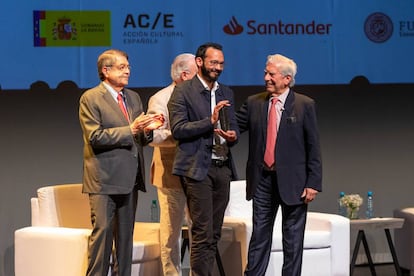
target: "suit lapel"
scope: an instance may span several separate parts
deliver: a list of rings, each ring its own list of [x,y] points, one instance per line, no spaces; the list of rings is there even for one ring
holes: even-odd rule
[[[221,86],[219,86],[218,90],[216,92],[216,103],[221,102],[219,101],[228,100],[225,97],[223,90],[222,91]]]
[[[126,100],[126,103],[127,111],[130,121],[134,120],[133,119],[134,113],[132,109],[133,103],[132,104],[132,99],[130,93],[136,93],[134,92],[129,91],[131,90],[124,89],[124,96]]]
[[[196,106],[201,110],[200,114],[202,119],[206,116],[210,116],[211,114],[211,94],[209,90],[205,89],[198,77],[194,77],[194,78],[190,80],[193,87],[192,91],[200,91],[200,101],[204,103]]]
[[[128,122],[117,103],[114,99],[110,93],[105,87],[102,83],[101,85],[101,92],[103,95],[104,100],[105,100],[112,110],[116,113],[119,118],[127,124],[128,124]]]
[[[288,121],[288,118],[293,118],[291,117],[295,116],[294,111],[294,100],[295,98],[293,90],[290,90],[285,102],[284,107],[284,111],[282,112],[282,116],[280,121],[279,132],[286,128],[286,125]]]
[[[265,148],[266,142],[267,130],[268,114],[269,102],[268,104],[269,98],[269,96],[267,92],[264,92],[263,95],[262,99],[260,102],[259,110],[261,110],[260,114],[261,118],[260,117],[260,122],[263,122],[264,126],[263,127],[262,135],[261,140],[262,138],[262,143],[264,146]]]

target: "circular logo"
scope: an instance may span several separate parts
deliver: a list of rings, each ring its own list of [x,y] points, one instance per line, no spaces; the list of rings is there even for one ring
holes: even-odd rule
[[[391,20],[388,16],[383,13],[378,12],[370,15],[367,18],[364,25],[364,29],[365,33],[369,40],[377,43],[381,43],[386,41],[392,36],[393,30],[393,24]]]

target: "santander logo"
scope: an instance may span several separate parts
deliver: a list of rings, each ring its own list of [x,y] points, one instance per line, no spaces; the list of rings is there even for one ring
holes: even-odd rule
[[[231,35],[238,35],[244,32],[245,34],[250,35],[277,35],[281,36],[304,35],[308,36],[311,35],[326,36],[331,34],[333,28],[333,24],[328,22],[318,22],[314,19],[310,21],[306,22],[287,22],[282,19],[271,19],[271,21],[261,21],[264,19],[262,17],[259,21],[252,19],[247,20],[244,24],[240,24],[234,16],[232,16],[228,24],[226,24],[223,28],[224,33]]]
[[[237,35],[243,32],[243,26],[238,23],[236,18],[234,17],[236,16],[232,16],[231,20],[230,20],[229,24],[227,24],[223,27],[223,31],[227,34],[232,35]]]

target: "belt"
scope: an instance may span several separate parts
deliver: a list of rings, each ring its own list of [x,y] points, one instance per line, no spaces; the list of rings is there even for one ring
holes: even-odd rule
[[[229,165],[229,161],[228,159],[224,160],[216,159],[212,159],[211,161],[211,165],[213,166],[220,167],[227,166]]]

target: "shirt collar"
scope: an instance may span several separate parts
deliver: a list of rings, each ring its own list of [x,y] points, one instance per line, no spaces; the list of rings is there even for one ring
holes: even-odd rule
[[[109,92],[113,98],[117,101],[118,92],[113,88],[111,86],[104,82],[102,82],[104,86]],[[123,91],[122,90],[121,92],[120,92],[123,97],[124,95]]]
[[[284,106],[286,100],[289,93],[290,93],[290,89],[289,88],[281,94],[277,96],[278,100],[282,103],[282,106]],[[269,99],[269,101],[272,101],[270,100],[276,96],[271,96]]]
[[[219,85],[217,81],[215,81],[212,89],[211,90],[211,91],[210,90],[210,89],[206,83],[199,75],[198,73],[197,76],[200,81],[204,87],[206,91],[215,92],[219,87]]]

